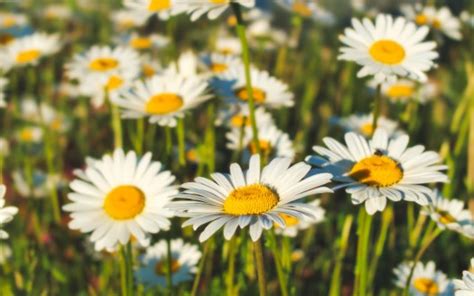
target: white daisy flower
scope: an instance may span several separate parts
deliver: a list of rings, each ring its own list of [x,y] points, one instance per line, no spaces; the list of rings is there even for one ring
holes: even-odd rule
[[[7,102],[5,100],[5,89],[8,83],[8,79],[1,77],[0,78],[0,108],[4,108],[7,106]]]
[[[123,9],[124,10],[119,10],[112,13],[111,17],[115,27],[119,31],[124,31],[133,29],[139,27],[143,26],[147,20],[147,18],[144,18],[141,14],[131,10]]]
[[[453,280],[453,282],[455,286],[455,296],[470,296],[474,295],[474,258],[472,258],[470,263],[471,263],[470,271],[463,271],[463,275],[462,280],[457,279]]]
[[[288,40],[289,38],[286,32],[272,27],[270,20],[266,19],[260,19],[255,21],[248,25],[247,32],[248,39],[251,46],[256,48],[268,50],[272,50],[284,45]]]
[[[1,228],[4,224],[9,223],[18,212],[18,208],[12,206],[6,207],[5,206],[5,199],[6,189],[5,185],[0,185],[0,226]],[[5,239],[7,239],[9,236],[7,232],[0,228],[0,240]]]
[[[20,67],[28,65],[37,65],[41,58],[51,55],[59,51],[61,47],[61,43],[57,34],[35,33],[34,34],[24,37],[16,39],[3,48],[2,57],[0,57],[12,63],[12,66]],[[1,60],[0,64],[5,64],[5,62]]]
[[[361,135],[351,132],[345,134],[346,146],[331,138],[327,137],[322,140],[329,149],[319,146],[313,147],[314,151],[324,157],[313,156],[307,157],[308,162],[321,168],[321,170],[330,172],[335,176],[333,180],[341,183],[337,188],[344,188],[351,196],[352,204],[358,204],[365,203],[366,210],[371,215],[378,211],[383,211],[386,205],[387,198],[393,201],[405,200],[415,202],[423,206],[427,206],[431,196],[431,189],[426,184],[437,182],[448,182],[447,176],[439,171],[447,169],[446,165],[438,165],[441,159],[437,152],[425,151],[425,147],[421,145],[407,148],[409,140],[408,135],[403,135],[391,140],[383,129],[377,129],[370,141],[366,139]]]
[[[331,25],[335,23],[335,16],[330,12],[322,7],[316,2],[312,0],[277,0],[276,2],[285,9],[293,13],[295,13],[305,18],[311,18],[314,20],[323,24]]]
[[[430,79],[421,84],[415,82],[411,80],[405,79],[397,79],[394,81],[386,81],[381,84],[381,94],[388,98],[390,102],[397,103],[406,103],[410,101],[410,100],[414,100],[419,103],[422,104],[426,103],[431,100],[439,94],[439,88],[435,82]],[[371,88],[375,89],[379,83],[374,80],[367,82]]]
[[[154,48],[158,49],[166,47],[170,42],[170,38],[166,36],[159,34],[141,35],[135,32],[121,42],[127,43],[123,45],[127,45],[136,50],[139,51],[149,50]]]
[[[279,235],[290,237],[296,237],[299,231],[305,230],[315,224],[322,222],[324,219],[325,214],[325,210],[320,206],[320,200],[315,200],[312,202],[308,203],[308,205],[313,207],[314,217],[306,217],[306,216],[302,219],[298,219],[292,216],[284,214],[280,214],[280,217],[285,221],[286,227],[284,228],[279,227],[278,224],[275,224],[275,233]]]
[[[28,20],[26,16],[26,15],[18,13],[6,12],[0,12],[0,30],[7,29],[9,29],[13,27],[20,27],[24,26],[28,24]]]
[[[474,219],[469,209],[464,209],[464,202],[456,199],[445,199],[439,190],[434,190],[432,194],[430,203],[425,208],[422,213],[429,215],[433,221],[435,221],[440,229],[447,229],[455,231],[473,239],[474,239]]]
[[[155,59],[149,54],[145,54],[140,56],[141,64],[141,76],[145,78],[150,78],[162,72],[163,70],[161,63],[156,59]]]
[[[217,126],[224,125],[229,128],[240,129],[244,125],[247,127],[251,127],[250,117],[250,113],[249,108],[247,104],[232,104],[234,105],[229,105],[224,108],[219,109],[217,116],[216,123]],[[271,114],[266,111],[264,107],[258,107],[255,111],[255,115],[257,126],[274,125],[274,121]]]
[[[250,8],[255,6],[255,0],[175,0],[180,4],[180,9],[190,15],[191,21],[195,21],[203,15],[206,14],[211,21],[217,18],[229,7],[231,3],[237,3],[245,7]]]
[[[416,296],[437,295],[453,295],[449,293],[452,289],[450,282],[446,275],[442,272],[437,270],[434,261],[429,261],[425,266],[422,262],[418,262],[415,267],[413,275],[410,282],[409,291],[410,295]],[[403,263],[393,270],[396,277],[395,284],[402,289],[405,288],[410,272],[412,265],[411,261],[410,263]]]
[[[37,169],[27,176],[25,172],[17,170],[12,173],[12,177],[14,184],[14,188],[19,194],[21,196],[25,198],[42,199],[48,196],[48,195],[52,190],[56,190],[64,184],[64,183],[60,175],[56,174],[49,174]]]
[[[270,76],[268,72],[259,70],[255,68],[251,68],[251,80],[253,91],[254,104],[274,109],[282,107],[290,107],[294,105],[294,95],[290,91],[288,85],[274,77]],[[226,97],[230,103],[247,103],[249,96],[246,87],[245,73],[243,67],[239,67],[237,68],[233,68],[229,76],[230,80],[235,82],[230,86],[229,81],[217,81],[213,85],[222,96]]]
[[[264,155],[269,159],[277,157],[284,157],[292,159],[294,158],[295,152],[292,141],[290,139],[288,134],[280,130],[274,124],[266,124],[264,125],[258,126],[259,134],[259,144],[261,152]],[[253,135],[251,127],[247,126],[244,130],[244,135],[241,135],[241,128],[234,128],[225,135],[228,141],[227,146],[230,150],[238,151],[243,147],[243,157],[244,161],[248,160],[253,154],[257,153],[257,148],[253,140]],[[242,136],[242,142],[240,141]]]
[[[401,10],[405,16],[409,19],[415,21],[419,25],[427,25],[431,27],[436,30],[441,32],[448,37],[455,40],[462,40],[461,27],[461,21],[457,17],[453,16],[449,8],[445,6],[438,9],[432,6],[427,6],[423,8],[409,5],[402,5]]]
[[[347,132],[355,132],[360,134],[366,137],[371,137],[374,131],[373,124],[373,114],[354,114],[344,118],[339,118],[335,119],[335,123],[343,128]],[[398,123],[387,118],[383,116],[379,116],[377,120],[377,128],[383,129],[387,134],[390,138],[394,138],[398,136],[402,133],[398,128]]]
[[[149,123],[155,123],[161,126],[176,126],[177,120],[175,119],[184,117],[186,111],[195,108],[210,98],[206,92],[208,85],[206,81],[196,77],[190,77],[186,78],[178,74],[163,74],[152,77],[144,82],[140,81],[135,82],[130,92],[124,93],[118,97],[113,99],[114,103],[121,107],[123,112],[122,118],[139,118],[149,116]]]
[[[170,64],[164,71],[169,74],[179,75],[186,78],[200,76],[198,73],[199,59],[194,52],[190,51],[186,51],[181,53],[177,61]]]
[[[171,196],[175,195],[177,191],[175,187],[171,185],[176,178],[168,171],[160,171],[162,167],[161,163],[152,161],[152,153],[147,153],[139,160],[135,152],[130,151],[126,155],[122,149],[116,149],[112,155],[105,155],[101,159],[90,163],[82,174],[83,178],[77,178],[69,185],[73,191],[67,195],[72,202],[62,208],[66,211],[71,213],[71,220],[69,228],[87,233],[92,232],[90,239],[94,242],[97,250],[116,248],[120,244],[125,245],[133,235],[138,241],[144,241],[149,234],[169,229],[170,223],[168,219],[173,213],[163,207],[169,202]]]
[[[215,53],[210,54],[206,54],[201,56],[201,63],[205,69],[206,73],[207,71],[211,77],[216,77],[220,79],[223,79],[227,80],[231,79],[232,69],[241,67],[242,63],[241,59],[238,57],[230,55],[226,55]]]
[[[300,219],[307,217],[314,217],[313,207],[300,201],[303,197],[326,192],[332,192],[332,189],[322,186],[330,182],[331,174],[319,174],[308,176],[311,166],[301,162],[290,167],[291,159],[285,158],[275,158],[261,170],[260,165],[260,158],[257,154],[250,158],[249,169],[244,173],[239,165],[235,163],[230,166],[230,174],[215,173],[211,175],[212,180],[200,177],[196,178],[194,182],[182,184],[184,191],[176,196],[177,200],[169,204],[171,208],[177,210],[177,215],[191,218],[184,223],[183,227],[192,225],[195,230],[204,224],[208,224],[198,239],[202,242],[206,240],[222,227],[224,231],[224,237],[228,240],[233,236],[238,227],[242,228],[249,227],[249,232],[252,240],[257,241],[261,236],[264,229],[271,229],[275,223],[281,227],[285,227],[285,221],[279,215],[284,214]]]
[[[141,256],[140,261],[142,266],[135,272],[135,276],[139,282],[144,283],[147,287],[160,286],[166,287],[166,277],[168,265],[167,243],[165,240],[161,240],[152,246],[148,247],[145,254]],[[196,245],[193,245],[186,243],[181,239],[173,239],[171,242],[171,269],[172,273],[171,276],[172,284],[175,286],[183,282],[190,281],[194,278],[194,274],[197,270],[197,264],[201,257],[201,253]]]
[[[376,19],[375,24],[366,18],[362,22],[356,19],[352,19],[352,24],[353,28],[346,28],[345,33],[339,38],[346,46],[341,48],[339,59],[353,61],[361,65],[362,69],[357,74],[358,77],[364,77],[372,74],[377,82],[382,82],[386,80],[392,81],[399,77],[406,77],[425,82],[427,78],[425,72],[435,66],[433,59],[438,58],[438,53],[433,50],[436,46],[436,42],[422,42],[429,32],[429,28],[425,26],[417,28],[415,24],[402,17],[398,17],[394,20],[391,15],[379,14]]]
[[[42,10],[42,12],[41,16],[42,16],[49,20],[59,20],[63,21],[67,20],[73,16],[71,9],[67,5],[63,4],[52,4],[47,6]]]
[[[27,126],[20,129],[16,132],[16,138],[19,142],[27,144],[38,143],[42,140],[43,136],[43,129],[39,127],[35,126]]]
[[[147,18],[153,15],[157,15],[159,19],[164,20],[170,19],[169,17],[182,11],[186,8],[180,3],[184,0],[125,0],[124,5],[132,11],[140,15],[145,18]]]
[[[224,37],[220,37],[216,40],[214,48],[216,52],[217,52],[224,55],[231,55],[240,56],[242,52],[242,48],[241,43],[239,39],[234,37],[228,37],[222,36]]]

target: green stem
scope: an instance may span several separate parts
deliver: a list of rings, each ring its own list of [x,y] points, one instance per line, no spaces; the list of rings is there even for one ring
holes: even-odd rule
[[[45,127],[45,131],[47,134],[46,139],[45,149],[48,172],[48,176],[54,176],[55,172],[54,163],[54,149],[52,146],[52,138],[49,134]],[[59,203],[59,199],[56,185],[53,181],[52,188],[49,188],[50,192],[51,201],[53,212],[54,221],[59,224],[61,217],[61,213]]]
[[[236,27],[236,31],[242,45],[242,56],[244,64],[244,68],[246,85],[246,89],[248,96],[249,116],[252,130],[253,140],[255,146],[258,154],[261,154],[260,144],[258,134],[258,130],[256,122],[255,113],[255,103],[253,94],[253,90],[251,77],[250,64],[250,57],[248,44],[245,31],[245,27],[241,13],[240,4],[236,3],[231,3],[232,7],[238,23]]]
[[[138,118],[136,122],[136,129],[135,142],[134,147],[137,154],[140,155],[143,153],[144,140],[145,126],[145,122],[144,118]]]
[[[282,257],[278,247],[277,240],[275,235],[273,231],[268,231],[268,236],[269,241],[272,251],[276,267],[278,279],[280,285],[281,291],[281,295],[284,296],[288,296],[287,274],[286,276],[281,260]]]
[[[341,285],[342,281],[341,277],[343,261],[345,256],[347,252],[349,238],[350,236],[350,231],[352,226],[353,220],[353,215],[349,215],[345,218],[344,222],[339,243],[339,250],[331,281],[331,285],[329,295],[332,296],[336,296],[341,295]]]
[[[118,106],[110,102],[111,111],[112,115],[112,122],[111,122],[114,135],[114,147],[117,148],[122,148],[123,146],[122,133],[122,128],[119,109]]]
[[[260,239],[252,243],[254,248],[257,271],[258,281],[259,295],[261,296],[265,296],[267,295],[266,290],[266,280],[265,275],[264,262],[262,246]]]
[[[376,128],[377,130],[378,119],[380,115],[381,109],[382,98],[381,89],[381,84],[378,84],[376,90],[376,95],[374,100],[373,111],[373,120],[372,125],[373,129],[372,133],[375,133]]]
[[[128,281],[127,260],[127,256],[125,246],[120,246],[120,258],[119,262],[120,266],[120,274],[121,294],[123,296],[131,296],[129,295],[128,294]]]
[[[172,274],[172,260],[173,262],[171,247],[171,240],[168,236],[166,240],[167,248],[167,252],[166,279],[167,286],[169,295],[172,295],[173,293]]]
[[[234,295],[234,282],[235,270],[235,266],[237,247],[237,235],[234,235],[229,242],[228,257],[229,257],[228,264],[228,269],[226,283],[227,281],[227,295],[230,296]]]
[[[186,165],[185,144],[184,122],[184,121],[183,117],[178,119],[177,128],[178,147],[179,153],[179,164],[184,167]]]
[[[368,271],[367,267],[368,263],[368,249],[369,245],[372,220],[372,216],[367,214],[365,207],[361,206],[359,211],[359,215],[358,236],[359,236],[357,250],[357,257],[355,275],[355,287],[353,295],[358,296],[365,296],[367,291],[367,287]]]
[[[207,257],[209,254],[209,252],[212,248],[211,244],[213,244],[213,239],[211,238],[206,242],[201,259],[199,263],[198,269],[196,274],[194,280],[191,293],[191,296],[196,296],[198,292],[199,288],[200,280],[204,270],[205,264]]]

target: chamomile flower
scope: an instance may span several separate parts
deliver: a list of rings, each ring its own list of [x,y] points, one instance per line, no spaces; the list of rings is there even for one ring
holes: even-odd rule
[[[26,16],[26,15],[18,13],[4,12],[0,12],[0,29],[9,29],[13,27],[20,27],[24,26],[28,24],[28,20]]]
[[[168,265],[167,242],[162,240],[147,248],[145,254],[141,256],[140,261],[142,266],[135,272],[135,276],[138,281],[145,284],[148,287],[161,286],[166,287],[166,277]],[[192,280],[197,270],[197,264],[201,257],[201,253],[196,245],[193,245],[186,243],[181,239],[173,239],[171,242],[171,269],[172,273],[171,276],[172,284],[175,286],[183,282],[190,281]]]
[[[183,2],[183,0],[125,0],[124,5],[132,11],[147,18],[153,15],[157,15],[161,20],[166,20],[172,15],[181,11],[181,6],[180,2]]]
[[[288,41],[288,37],[285,31],[277,29],[272,27],[270,20],[266,19],[260,19],[253,22],[249,25],[247,30],[249,42],[251,46],[256,48],[268,50],[272,50],[277,48],[283,44]]]
[[[132,33],[125,41],[127,45],[136,50],[139,51],[149,50],[154,48],[158,49],[166,47],[169,44],[170,40],[168,37],[159,34],[141,35],[137,33]]]
[[[434,98],[438,93],[438,88],[435,82],[431,81],[430,79],[426,81],[420,85],[413,81],[406,79],[398,79],[392,82],[385,82],[381,84],[381,90],[382,94],[390,100],[390,102],[397,103],[406,103],[411,100],[415,100],[419,103],[423,104]],[[370,85],[375,88],[379,84],[375,81],[371,81]]]
[[[452,288],[451,284],[446,275],[442,272],[437,270],[434,262],[430,261],[425,266],[422,262],[418,262],[415,267],[413,275],[410,283],[409,290],[410,295],[416,296],[437,295],[453,295],[451,294],[447,294]],[[413,263],[403,263],[393,270],[396,277],[395,284],[399,287],[404,289],[409,276],[411,268]]]
[[[445,6],[438,9],[432,6],[420,7],[414,7],[410,5],[404,5],[401,10],[407,18],[414,21],[420,26],[427,25],[436,30],[441,32],[448,37],[455,40],[462,40],[461,27],[461,21],[457,17],[453,16],[449,8]]]
[[[241,130],[242,126],[251,127],[250,117],[250,113],[249,108],[247,104],[233,104],[219,110],[217,115],[216,124],[217,126],[224,125],[229,128]],[[257,126],[274,125],[274,121],[271,114],[266,111],[263,107],[258,107],[255,111],[255,115]]]
[[[163,70],[162,66],[158,60],[153,58],[152,56],[148,54],[143,54],[145,55],[141,55],[140,59],[141,63],[141,76],[145,78],[150,78],[157,74],[158,74]]]
[[[215,173],[211,175],[212,180],[200,177],[196,178],[194,182],[182,184],[184,191],[176,196],[170,207],[177,211],[177,215],[191,218],[184,223],[183,227],[192,225],[195,230],[204,224],[208,224],[198,238],[202,242],[206,240],[222,227],[224,231],[224,236],[228,241],[234,234],[238,227],[242,229],[248,227],[251,239],[255,242],[261,237],[263,230],[271,229],[275,223],[281,227],[285,227],[285,222],[280,215],[285,214],[300,219],[307,217],[316,217],[312,207],[300,201],[303,197],[333,191],[323,185],[330,183],[331,174],[315,174],[308,176],[311,166],[301,162],[290,167],[291,160],[287,158],[275,158],[262,170],[260,166],[260,158],[257,154],[250,158],[248,170],[244,173],[239,165],[235,163],[230,165],[230,174]]]
[[[356,19],[352,19],[352,28],[346,28],[345,33],[339,38],[346,46],[341,48],[340,52],[339,59],[343,60],[354,61],[363,67],[357,74],[358,77],[364,77],[372,74],[378,83],[388,80],[392,81],[399,77],[406,77],[425,82],[427,78],[425,72],[435,66],[434,59],[438,57],[438,53],[433,50],[436,46],[436,42],[422,42],[429,32],[429,28],[425,26],[417,28],[415,24],[402,17],[398,17],[394,19],[389,15],[379,14],[376,19],[375,24],[368,19],[364,19],[362,22]]]
[[[115,27],[117,31],[125,31],[140,27],[144,25],[147,19],[142,16],[141,14],[134,11],[123,9],[125,10],[120,10],[113,12],[111,17]]]
[[[292,141],[290,139],[288,134],[280,130],[274,124],[266,124],[258,127],[259,133],[259,146],[262,154],[266,156],[267,158],[284,157],[292,159],[295,154]],[[244,134],[241,136],[242,129],[238,128],[234,128],[225,135],[228,141],[227,148],[237,151],[243,148],[243,156],[244,160],[248,160],[252,154],[257,153],[257,148],[253,140],[253,135],[251,127],[247,127],[243,129]]]
[[[324,219],[325,214],[325,210],[320,206],[320,200],[316,200],[307,204],[313,208],[314,217],[306,217],[306,216],[302,219],[298,219],[294,217],[285,214],[281,214],[280,217],[285,221],[286,227],[284,228],[279,227],[276,223],[275,228],[275,233],[281,235],[289,237],[296,237],[299,231],[307,229],[313,225],[322,222]]]
[[[94,242],[97,250],[114,248],[119,244],[126,244],[132,236],[141,241],[145,240],[148,233],[156,233],[162,230],[167,230],[171,224],[168,218],[172,216],[172,212],[164,208],[171,196],[177,193],[175,187],[171,185],[175,178],[169,171],[161,171],[162,163],[151,161],[152,153],[146,153],[140,160],[135,152],[130,151],[126,155],[122,149],[116,149],[112,155],[104,155],[101,160],[93,161],[84,171],[81,178],[76,179],[69,185],[73,191],[67,197],[73,202],[62,207],[65,211],[69,212],[72,219],[68,226],[72,229],[87,233],[92,232],[90,239]]]
[[[5,78],[0,77],[0,108],[5,108],[7,104],[7,103],[5,100],[5,89],[8,83],[8,80]]]
[[[201,56],[201,63],[204,67],[211,77],[216,77],[222,79],[227,79],[231,78],[231,69],[241,67],[242,63],[241,59],[237,57],[229,55],[224,55],[216,53],[211,53],[213,54],[208,54]]]
[[[251,71],[251,76],[254,101],[256,105],[263,106],[273,109],[283,107],[290,107],[294,105],[294,95],[290,91],[288,85],[274,77],[273,77],[267,72],[252,68]],[[232,72],[229,76],[234,82],[230,88],[228,82],[215,83],[215,86],[220,93],[232,103],[247,103],[249,96],[246,86],[244,68],[240,67],[232,70]]]
[[[70,8],[66,5],[62,4],[52,4],[45,7],[42,12],[42,16],[46,18],[48,20],[58,20],[63,21],[67,20],[72,17],[72,12]]]
[[[216,52],[225,55],[233,55],[238,56],[240,55],[242,51],[242,47],[239,39],[234,37],[228,37],[222,36],[224,37],[220,37],[216,40],[214,48]]]
[[[164,74],[157,75],[145,81],[138,81],[134,83],[131,90],[114,99],[114,103],[122,108],[122,118],[134,118],[149,117],[149,122],[158,124],[162,126],[175,126],[178,118],[184,117],[186,111],[196,108],[211,97],[206,93],[208,85],[206,81],[196,77],[184,77],[178,74]]]
[[[27,126],[20,129],[16,132],[16,138],[20,143],[29,144],[38,143],[42,140],[43,136],[43,129],[39,127],[35,126]]]
[[[183,11],[190,15],[191,21],[194,21],[201,17],[202,15],[207,14],[208,18],[211,20],[218,18],[224,11],[228,9],[231,3],[237,3],[245,7],[250,8],[255,6],[255,0],[177,0],[182,7],[182,11]]]
[[[336,119],[335,123],[343,128],[347,132],[355,132],[360,134],[366,137],[371,137],[374,131],[373,124],[373,114],[355,114],[349,116],[345,118]],[[387,118],[383,116],[379,116],[377,120],[377,128],[383,129],[391,139],[397,136],[402,132],[398,129],[398,123]]]
[[[447,176],[439,171],[447,169],[446,165],[439,165],[440,157],[435,151],[425,151],[425,146],[419,145],[408,148],[409,137],[405,134],[393,139],[389,139],[388,134],[382,129],[377,129],[369,142],[362,135],[351,132],[345,134],[346,146],[331,138],[327,137],[322,139],[328,148],[317,146],[313,147],[314,151],[323,156],[309,156],[307,161],[334,175],[334,181],[341,183],[337,188],[345,188],[346,192],[350,194],[352,203],[357,204],[365,203],[366,211],[371,215],[378,211],[383,211],[387,202],[387,198],[393,201],[398,201],[402,200],[415,202],[423,206],[428,205],[431,195],[431,190],[425,184],[437,182],[448,182]]]
[[[299,15],[305,18],[310,18],[321,23],[331,25],[335,23],[335,18],[333,14],[323,8],[314,1],[310,0],[277,0],[276,2],[281,6],[287,10],[294,13]]]
[[[190,51],[186,51],[181,53],[177,61],[171,63],[165,70],[166,73],[172,75],[179,75],[186,78],[201,76],[198,73],[199,59],[194,52]]]
[[[59,40],[59,35],[55,34],[35,33],[34,34],[24,37],[16,39],[3,48],[3,55],[2,59],[10,60],[13,66],[21,67],[28,65],[37,65],[41,58],[54,54],[61,49],[61,43]]]
[[[1,228],[4,224],[9,223],[18,212],[18,208],[12,206],[6,207],[5,206],[5,199],[6,189],[5,185],[0,185],[0,226]],[[0,228],[0,240],[5,239],[7,239],[9,236],[7,232]]]
[[[462,280],[457,279],[453,280],[453,282],[455,286],[455,296],[470,296],[474,295],[474,258],[472,258],[471,261],[471,267],[470,271],[466,270],[467,271],[463,271],[463,275]]]
[[[469,209],[464,209],[464,202],[460,200],[454,199],[448,200],[443,197],[440,191],[434,189],[430,202],[423,212],[431,217],[432,220],[436,222],[441,229],[447,229],[458,232],[474,240],[474,219]]]

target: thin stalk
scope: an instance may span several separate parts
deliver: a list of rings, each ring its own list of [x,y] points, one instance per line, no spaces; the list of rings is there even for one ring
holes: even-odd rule
[[[183,117],[178,119],[177,128],[178,147],[179,155],[179,162],[180,166],[184,166],[186,165],[185,146],[185,138],[184,125],[184,121]]]
[[[54,161],[54,150],[52,146],[52,137],[48,135],[46,139],[45,151],[47,164],[48,173],[51,177],[55,174]],[[52,184],[52,188],[50,188],[50,194],[54,220],[57,223],[59,223],[61,218],[61,213],[59,203],[59,199],[57,191],[56,184]]]
[[[381,84],[378,84],[376,90],[376,95],[374,100],[373,109],[373,119],[372,126],[373,128],[372,133],[374,133],[377,128],[378,119],[380,115],[381,109],[382,99],[381,88]]]
[[[124,246],[120,246],[120,258],[119,262],[120,268],[120,274],[121,294],[123,296],[131,296],[129,295],[128,294],[128,283],[127,258],[126,251]]]
[[[227,295],[230,296],[234,295],[234,284],[235,270],[235,266],[237,247],[237,235],[234,235],[231,239],[229,243],[228,256],[229,257],[228,264],[228,269],[226,281],[227,287]]]
[[[280,285],[281,291],[281,295],[284,296],[288,296],[287,274],[286,276],[281,259],[282,257],[279,249],[278,246],[276,237],[273,231],[268,231],[268,237],[273,255],[276,267],[278,279]]]
[[[198,269],[195,276],[191,292],[191,296],[196,296],[198,292],[200,281],[201,278],[204,270],[205,264],[206,261],[209,254],[209,251],[212,249],[211,246],[213,243],[213,238],[212,238],[206,242],[204,246],[203,253],[201,259],[199,263]]]
[[[249,116],[252,129],[253,141],[256,148],[258,154],[261,154],[260,144],[258,134],[258,130],[256,122],[255,113],[255,103],[253,94],[253,90],[251,77],[250,64],[250,57],[248,44],[245,31],[245,27],[241,13],[240,4],[236,3],[231,3],[232,7],[238,23],[236,27],[236,31],[241,43],[242,47],[242,56],[244,64],[244,68],[246,85],[246,89],[248,96]]]
[[[355,286],[353,296],[365,296],[367,291],[367,287],[368,271],[367,267],[368,263],[368,249],[369,245],[372,220],[372,216],[368,215],[364,207],[362,206],[359,211],[358,224],[358,233],[357,257],[355,273]]]
[[[254,244],[253,245],[255,254],[255,258],[257,270],[258,281],[259,295],[262,296],[267,296],[266,287],[265,268],[263,254],[262,244],[260,239],[252,243]]]
[[[143,118],[138,118],[136,122],[136,129],[135,142],[134,147],[137,154],[141,155],[143,152],[144,141],[145,125],[145,119]]]
[[[131,242],[129,241],[126,246],[127,264],[127,277],[128,295],[134,295],[134,289],[133,270],[133,254]]]
[[[166,242],[167,246],[167,259],[166,264],[167,262],[166,269],[166,281],[169,295],[172,295],[173,293],[172,278],[172,264],[173,257],[172,259],[171,244],[171,240],[168,235]]]
[[[343,261],[347,251],[350,234],[351,229],[353,221],[353,215],[349,215],[345,218],[343,226],[339,243],[339,251],[336,259],[336,263],[334,269],[332,277],[329,295],[332,296],[336,296],[341,295],[341,285],[342,281],[341,277]]]
[[[111,123],[114,135],[114,147],[117,148],[122,148],[123,146],[122,133],[122,128],[119,109],[117,105],[113,104],[109,99],[110,103],[111,112],[112,114]]]

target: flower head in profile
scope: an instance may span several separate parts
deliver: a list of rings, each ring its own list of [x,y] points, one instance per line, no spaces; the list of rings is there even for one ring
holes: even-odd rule
[[[18,142],[25,144],[33,144],[38,143],[42,140],[43,136],[44,133],[42,128],[37,126],[25,126],[16,131],[16,138]]]
[[[435,66],[434,59],[438,57],[438,53],[434,51],[437,43],[430,41],[423,41],[429,32],[429,28],[425,26],[419,28],[413,23],[408,21],[402,17],[393,18],[389,15],[381,14],[377,16],[375,23],[367,19],[360,20],[356,19],[352,19],[352,27],[345,29],[344,35],[340,36],[340,39],[345,46],[340,49],[339,59],[353,61],[362,66],[362,68],[356,76],[361,77],[372,75],[378,83],[386,81],[393,81],[398,77],[408,77],[415,80],[426,81],[427,77],[425,72],[429,70]]]
[[[277,0],[276,2],[285,9],[302,17],[306,18],[310,18],[316,21],[321,23],[330,25],[334,24],[335,20],[335,16],[330,12],[326,10],[322,7],[315,1],[311,0]]]
[[[219,53],[223,55],[232,55],[237,56],[241,55],[242,50],[242,46],[239,39],[234,37],[228,37],[222,36],[224,37],[220,37],[216,40],[214,48],[215,52]]]
[[[314,151],[323,157],[311,156],[307,158],[308,162],[316,166],[322,171],[332,173],[335,181],[341,183],[337,188],[345,188],[346,192],[351,195],[351,200],[353,204],[365,203],[366,210],[371,215],[378,211],[383,211],[387,202],[387,198],[393,201],[412,201],[424,206],[428,205],[431,197],[431,189],[425,185],[436,182],[448,182],[448,177],[440,171],[447,169],[446,165],[440,165],[440,156],[434,151],[425,151],[425,146],[419,145],[408,148],[409,136],[403,135],[391,140],[383,129],[377,129],[371,140],[365,139],[362,135],[351,132],[345,134],[346,146],[329,137],[323,139],[327,148],[320,146],[313,147]]]
[[[250,8],[255,6],[255,0],[175,0],[179,5],[178,11],[182,11],[190,15],[191,22],[198,19],[202,16],[206,14],[211,21],[219,17],[223,12],[227,10],[232,3],[236,3],[245,7]]]
[[[181,6],[183,6],[179,3],[184,1],[182,0],[124,0],[124,4],[129,10],[145,19],[155,14],[159,19],[163,20],[167,20],[171,16],[181,11]]]
[[[119,31],[125,31],[133,29],[140,27],[144,25],[147,19],[140,14],[135,11],[127,9],[124,9],[115,11],[111,14],[111,19],[113,23],[116,30]]]
[[[436,270],[436,266],[434,262],[430,260],[426,265],[421,262],[417,262],[412,277],[409,288],[409,293],[414,296],[439,295],[452,295],[452,285],[447,277],[443,272]],[[413,263],[403,263],[393,270],[396,277],[395,284],[399,287],[404,289],[409,276],[411,268]]]
[[[59,35],[55,34],[49,34],[40,32],[20,38],[14,40],[4,47],[1,55],[0,68],[2,68],[1,64],[4,64],[7,60],[11,63],[13,67],[21,67],[29,65],[37,65],[42,58],[51,55],[59,51],[61,47],[61,43],[59,40]]]
[[[290,166],[292,160],[288,158],[275,158],[266,166],[261,169],[260,158],[257,154],[250,158],[248,170],[244,172],[239,165],[235,163],[230,166],[230,174],[215,173],[211,174],[212,180],[200,177],[196,178],[194,182],[186,183],[181,186],[185,190],[176,196],[170,207],[175,210],[177,215],[190,218],[184,223],[183,227],[192,225],[195,230],[203,225],[208,224],[200,235],[200,242],[205,241],[221,228],[223,228],[225,238],[230,239],[235,233],[238,227],[242,229],[248,227],[251,239],[256,242],[261,236],[263,231],[270,229],[276,224],[282,227],[286,226],[285,220],[280,215],[284,214],[299,219],[304,219],[304,217],[315,218],[314,208],[300,201],[305,197],[324,192],[332,192],[332,190],[324,186],[329,183],[332,176],[326,173],[309,175],[311,167],[303,162]]]
[[[175,126],[178,118],[184,117],[185,112],[195,108],[211,97],[207,93],[208,85],[206,81],[197,77],[184,77],[178,74],[168,73],[155,76],[145,81],[138,81],[133,84],[131,90],[114,99],[114,103],[122,108],[124,118],[136,118],[149,117],[150,123],[156,123],[162,126]]]
[[[140,160],[135,152],[131,151],[125,154],[122,149],[116,149],[112,155],[105,155],[99,160],[88,160],[89,164],[70,185],[72,191],[67,197],[73,202],[62,207],[65,211],[70,212],[71,220],[69,227],[74,230],[79,230],[85,233],[92,233],[90,238],[97,250],[114,249],[120,244],[124,245],[133,237],[139,241],[146,241],[147,234],[156,233],[160,231],[169,229],[170,223],[168,219],[173,213],[163,207],[168,204],[170,197],[178,192],[172,184],[175,178],[169,171],[161,171],[162,167],[161,163],[152,161],[152,153],[146,153]]]
[[[455,286],[455,296],[470,296],[474,295],[474,258],[471,258],[470,266],[471,264],[470,270],[463,271],[463,275],[462,280],[457,279],[453,280],[453,282]]]
[[[4,224],[9,223],[18,212],[18,208],[12,206],[6,207],[5,206],[5,202],[6,186],[4,185],[0,185],[0,240],[5,239],[9,237],[8,233],[2,229],[1,228]]]
[[[284,214],[280,214],[281,218],[285,221],[286,227],[284,228],[279,227],[276,223],[275,228],[275,233],[279,235],[290,237],[296,237],[299,232],[307,229],[314,225],[323,221],[325,216],[325,211],[320,205],[320,200],[315,200],[307,204],[313,208],[314,217],[306,217],[306,216],[302,219],[298,219],[294,217]]]
[[[344,118],[338,118],[334,119],[334,123],[340,126],[347,132],[355,132],[360,134],[366,137],[371,137],[374,131],[373,122],[373,114],[354,114]],[[398,136],[402,133],[398,128],[398,123],[387,118],[383,116],[379,116],[377,120],[377,128],[383,129],[388,134],[389,138],[393,138]]]
[[[233,69],[240,68],[242,64],[241,58],[234,56],[230,55],[226,55],[215,53],[210,54],[201,55],[201,63],[207,73],[212,77],[216,77],[220,79],[232,79],[231,73]]]
[[[465,209],[463,201],[455,199],[445,199],[439,190],[434,190],[431,197],[430,202],[423,212],[431,217],[431,219],[437,223],[438,227],[455,231],[474,240],[474,219],[469,209]]]
[[[10,29],[14,27],[22,27],[28,24],[28,19],[26,15],[20,13],[6,12],[2,12],[4,11],[0,12],[0,30]]]
[[[168,265],[167,244],[166,240],[162,240],[147,248],[145,254],[141,256],[140,260],[141,266],[135,273],[136,279],[148,287],[161,286],[166,287],[166,277]],[[192,245],[184,242],[182,239],[173,239],[171,242],[171,272],[172,270],[171,278],[173,286],[184,282],[192,280],[197,270],[197,264],[201,257],[201,253],[196,245]]]

